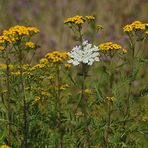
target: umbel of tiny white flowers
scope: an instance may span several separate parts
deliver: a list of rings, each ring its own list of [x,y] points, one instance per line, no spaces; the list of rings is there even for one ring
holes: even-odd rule
[[[70,60],[68,60],[68,63],[70,63],[74,65],[75,66],[79,65],[81,63],[88,64],[86,65],[91,65],[95,62],[93,61],[100,61],[98,55],[99,57],[99,51],[98,47],[89,43],[88,42],[87,40],[83,42],[82,45],[76,46],[69,52],[68,53],[68,54],[70,58]]]

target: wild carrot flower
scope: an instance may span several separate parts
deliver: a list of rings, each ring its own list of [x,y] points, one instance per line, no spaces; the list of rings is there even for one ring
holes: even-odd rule
[[[82,44],[82,47],[81,45],[77,46],[76,46],[71,50],[73,51],[68,52],[68,54],[70,58],[70,60],[68,60],[68,63],[72,63],[75,66],[80,65],[78,64],[83,63],[88,65],[92,65],[94,62],[95,61],[99,61],[99,50],[97,46],[93,45],[88,43],[88,41],[84,41]]]

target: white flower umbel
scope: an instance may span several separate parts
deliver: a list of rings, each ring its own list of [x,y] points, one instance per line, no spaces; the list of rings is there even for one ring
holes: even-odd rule
[[[69,62],[67,63],[70,63],[74,65],[75,66],[80,65],[78,64],[83,63],[88,65],[92,65],[94,61],[99,61],[99,50],[97,46],[93,45],[88,43],[88,41],[84,41],[82,44],[82,47],[81,45],[77,46],[76,46],[71,50],[73,51],[68,52],[68,54],[71,59],[67,61]]]

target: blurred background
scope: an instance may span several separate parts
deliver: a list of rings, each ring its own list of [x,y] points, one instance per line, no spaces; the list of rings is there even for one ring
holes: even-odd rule
[[[96,16],[97,24],[101,24],[105,28],[102,32],[97,35],[97,42],[100,43],[107,41],[113,41],[122,45],[125,46],[125,36],[121,28],[126,24],[130,23],[137,20],[144,22],[148,22],[148,0],[0,0],[0,32],[5,29],[18,24],[20,25],[35,26],[40,29],[40,33],[37,37],[36,40],[41,47],[41,48],[38,52],[37,57],[40,58],[49,50],[70,50],[75,44],[73,37],[72,39],[72,34],[69,28],[63,23],[66,18],[71,17],[75,15],[92,15]]]

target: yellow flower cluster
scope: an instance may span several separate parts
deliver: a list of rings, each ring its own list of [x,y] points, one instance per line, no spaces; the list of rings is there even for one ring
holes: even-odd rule
[[[10,146],[6,145],[1,145],[1,147],[0,148],[12,148]]]
[[[113,96],[109,96],[105,98],[107,99],[107,100],[112,102],[116,100],[117,99]]]
[[[84,16],[76,15],[76,16],[69,18],[63,22],[65,23],[63,24],[74,24],[79,25],[83,24],[87,21],[94,21],[95,19],[95,17],[93,16]]]
[[[68,89],[69,85],[68,84],[64,84],[60,86],[60,90],[66,90],[67,87]]]
[[[2,46],[0,46],[0,51],[4,51],[5,48]]]
[[[87,94],[91,94],[92,92],[92,90],[90,89],[86,89],[83,91]]]
[[[131,24],[129,24],[123,27],[123,31],[126,32],[130,32],[140,30],[145,30],[147,25],[148,24],[145,24],[139,21],[136,21]]]
[[[105,28],[101,25],[97,25],[96,28],[97,31],[99,31]]]
[[[64,67],[68,69],[71,68],[72,65],[70,64],[64,64]]]
[[[94,21],[95,19],[95,17],[93,16],[85,16],[85,19],[89,21]]]
[[[10,43],[14,43],[21,39],[23,36],[27,36],[35,34],[39,32],[39,30],[35,27],[29,27],[21,26],[17,25],[17,26],[12,27],[7,30],[4,30],[2,36],[0,36],[0,43],[4,43],[6,42]]]
[[[45,56],[45,58],[46,58],[50,61],[54,63],[56,63],[63,62],[63,61],[68,59],[68,54],[65,52],[63,52],[55,51],[51,53],[47,53]]]
[[[98,46],[101,51],[104,51],[107,52],[105,51],[118,50],[123,48],[118,44],[116,44],[112,42],[107,42],[105,43],[99,44]]]
[[[144,122],[147,122],[148,120],[148,116],[146,115],[145,114],[142,118],[143,123]]]
[[[35,44],[32,42],[27,42],[26,41],[25,46],[33,49],[34,47],[35,49]]]
[[[34,102],[33,100],[32,105],[34,105],[39,101],[41,100],[40,96],[36,96]]]
[[[45,58],[41,58],[43,59],[40,59],[39,63],[41,64],[45,64],[45,65],[49,63],[47,59]]]
[[[5,70],[7,67],[7,65],[5,64],[0,64],[0,69],[1,69]],[[11,63],[9,66],[10,69],[13,69],[14,67]]]

